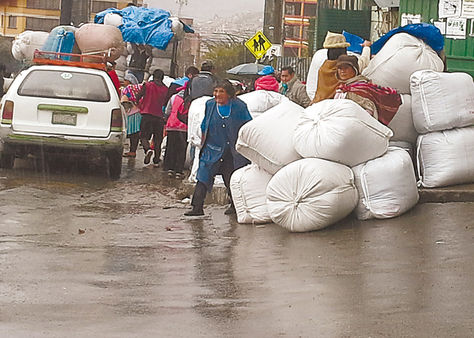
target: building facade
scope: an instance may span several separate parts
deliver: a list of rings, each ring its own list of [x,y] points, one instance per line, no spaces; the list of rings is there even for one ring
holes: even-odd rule
[[[311,20],[315,19],[317,15],[317,6],[318,0],[285,0],[283,22],[283,54],[286,56],[293,56],[302,57],[310,54],[308,50],[311,38]]]
[[[305,57],[310,56],[318,49],[322,47],[322,41],[328,30],[339,32],[346,30],[370,40],[371,7],[377,8],[373,0],[266,0],[265,5],[264,32],[273,44],[282,44],[283,48],[282,53],[285,57]]]
[[[9,0],[0,5],[0,36],[13,37],[26,30],[33,30],[48,31],[59,24],[60,20],[60,0]]]

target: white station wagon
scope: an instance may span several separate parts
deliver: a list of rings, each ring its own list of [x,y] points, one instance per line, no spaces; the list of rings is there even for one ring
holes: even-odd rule
[[[99,156],[108,163],[109,176],[115,179],[119,177],[121,172],[123,144],[125,137],[124,111],[114,85],[106,72],[98,69],[55,65],[35,65],[23,71],[14,79],[8,91],[1,100],[0,114],[1,118],[0,129],[0,166],[4,168],[13,168],[15,158],[32,154],[64,153],[68,155]]]

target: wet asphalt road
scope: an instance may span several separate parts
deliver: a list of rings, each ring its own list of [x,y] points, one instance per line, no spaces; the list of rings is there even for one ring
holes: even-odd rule
[[[184,196],[177,182],[166,177],[158,168],[145,168],[138,159],[124,162],[124,173],[119,181],[108,181],[104,168],[83,166],[79,162],[39,171],[31,161],[16,164],[16,169],[0,171],[0,337],[358,337],[474,337],[474,203],[423,204],[398,219],[361,222],[350,218],[322,231],[293,235],[276,225],[256,226],[237,224],[235,218],[223,215],[224,206],[207,206],[208,218],[189,221],[181,216],[187,206],[179,202]]]

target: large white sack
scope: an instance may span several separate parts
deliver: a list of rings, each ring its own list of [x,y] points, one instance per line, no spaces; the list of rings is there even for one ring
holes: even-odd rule
[[[427,70],[415,72],[411,77],[412,105],[414,126],[419,133],[424,133],[462,127],[469,126],[474,124],[474,82],[472,77],[466,73],[443,73]]]
[[[171,29],[174,34],[174,38],[179,41],[183,39],[185,35],[183,23],[176,17],[170,17],[171,23]]]
[[[438,132],[434,132],[419,136],[417,144],[417,167],[419,182],[422,186],[430,188],[461,184],[474,183],[474,126],[454,129]]]
[[[201,129],[201,125],[205,115],[206,102],[212,98],[209,96],[203,96],[192,101],[188,113],[188,128],[187,141],[191,143],[194,146],[201,147],[202,133]]]
[[[14,41],[12,43],[12,54],[15,59],[19,61],[25,60],[29,61],[33,59],[35,49],[41,50],[49,35],[49,32],[35,31],[25,31],[20,34],[16,36]]]
[[[197,182],[197,172],[199,167],[200,149],[201,148],[195,147],[194,153],[194,157],[192,161],[192,165],[190,174],[188,178],[188,181],[193,183]]]
[[[355,211],[356,215],[359,220],[365,220],[375,218],[383,219],[395,217],[404,213],[416,205],[419,199],[417,184],[413,164],[408,152],[400,148],[393,147],[388,149],[387,153],[380,157],[352,168],[355,176],[355,182],[359,195],[359,201]]]
[[[87,23],[76,30],[75,36],[77,44],[83,54],[87,54],[102,53],[106,55],[108,60],[115,60],[119,58],[122,53],[124,46],[122,35],[120,30],[115,26],[99,24]]]
[[[401,95],[402,103],[397,112],[393,118],[387,126],[393,131],[393,136],[390,141],[398,141],[410,143],[415,146],[418,134],[414,126],[412,112],[412,98],[410,94],[405,94]]]
[[[304,158],[312,157],[325,159],[341,163],[352,167],[384,154],[387,150],[390,138],[393,134],[391,130],[376,120],[366,111],[356,103],[350,100],[339,99],[337,100],[324,100],[305,109],[301,116],[294,133],[294,145],[297,152]]]
[[[237,170],[231,175],[230,188],[236,212],[238,223],[245,223],[258,224],[271,222],[271,218],[268,212],[266,201],[266,189],[269,182],[272,177],[273,176],[253,163]]]
[[[421,40],[407,33],[398,33],[391,37],[382,48],[371,60],[368,66],[362,72],[363,75],[373,80],[376,84],[393,88],[402,94],[410,94],[410,76],[415,72],[419,70],[429,69],[437,71],[443,71],[444,64],[435,51]]]
[[[327,59],[327,49],[321,49],[316,51],[312,58],[311,64],[308,73],[306,81],[306,91],[310,99],[313,99],[317,90],[318,78],[318,74],[319,70],[322,65]]]
[[[352,170],[346,166],[325,160],[312,158],[299,160],[286,166],[274,175],[267,187],[267,207],[273,222],[293,232],[302,232],[322,229],[342,219],[352,212],[358,201],[358,194],[354,182],[354,178]]]
[[[254,119],[271,108],[277,105],[283,101],[288,99],[283,95],[279,93],[271,91],[263,90],[258,90],[252,92],[240,95],[238,97],[247,104],[247,107],[253,119]]]
[[[286,165],[301,158],[294,148],[293,139],[294,130],[304,108],[289,100],[285,100],[265,113],[247,123],[240,129],[238,139],[236,145],[236,150],[252,162],[256,164],[261,168],[273,174]]]
[[[113,26],[118,27],[123,24],[123,19],[121,15],[114,13],[107,13],[104,18],[104,25],[109,25]]]

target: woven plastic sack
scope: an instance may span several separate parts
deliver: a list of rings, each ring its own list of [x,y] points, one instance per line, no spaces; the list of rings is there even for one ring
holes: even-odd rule
[[[410,94],[410,76],[415,72],[419,70],[429,69],[437,71],[443,71],[444,65],[442,61],[434,50],[421,40],[413,36],[406,33],[398,33],[391,37],[375,57],[373,57],[368,66],[361,74],[371,79],[375,83],[382,86],[394,88],[401,94]]]
[[[19,61],[25,60],[29,60],[29,61],[33,59],[34,52],[36,49],[40,50],[46,41],[49,35],[49,32],[31,31],[24,31],[16,37],[12,44],[12,54],[15,59]]]
[[[474,82],[472,77],[466,73],[443,73],[426,70],[415,72],[411,77],[412,105],[414,126],[419,133],[424,133],[449,129],[469,126],[474,124]]]
[[[108,60],[117,60],[123,52],[124,44],[121,31],[117,27],[110,25],[88,23],[77,29],[75,35],[78,46],[83,54],[105,55]]]
[[[393,118],[387,126],[393,131],[393,135],[390,141],[408,142],[415,146],[418,134],[414,126],[412,112],[412,99],[411,95],[405,94],[401,95],[402,103],[397,112]]]
[[[408,152],[400,148],[389,148],[385,155],[352,168],[355,176],[355,183],[359,193],[359,201],[355,211],[356,215],[359,220],[365,220],[375,218],[383,219],[396,217],[404,213],[416,205],[419,199],[417,184],[413,164]]]
[[[273,222],[293,232],[303,232],[321,229],[335,223],[350,214],[358,202],[358,194],[354,182],[353,172],[349,167],[336,163],[320,159],[303,159],[292,163],[286,166],[273,176],[267,187],[267,207]]]
[[[474,126],[470,127],[460,128],[438,132],[434,132],[419,136],[417,144],[417,171],[420,185],[430,188],[461,184],[474,183]]]
[[[266,203],[266,189],[269,182],[272,177],[270,174],[253,164],[251,164],[235,171],[231,176],[230,187],[234,204],[236,211],[238,223],[249,223],[254,224],[267,223],[271,222]]]
[[[279,104],[283,101],[288,99],[281,94],[275,92],[264,90],[259,90],[244,94],[240,95],[239,94],[239,98],[247,104],[247,107],[253,119],[254,119],[271,108]]]
[[[341,99],[337,100],[324,100],[305,109],[294,132],[294,145],[297,152],[304,158],[312,157],[325,159],[341,163],[352,167],[382,155],[386,152],[390,138],[393,134],[391,130],[376,120],[366,111],[357,104],[350,100]]]
[[[322,65],[327,59],[327,49],[320,49],[313,55],[310,67],[308,73],[306,83],[306,91],[310,99],[313,99],[317,90],[318,80],[318,72]]]
[[[288,100],[285,100],[265,113],[247,123],[240,129],[238,139],[236,145],[236,150],[253,163],[257,164],[261,168],[273,174],[286,165],[301,158],[293,146],[293,136],[295,127],[304,108]]]

